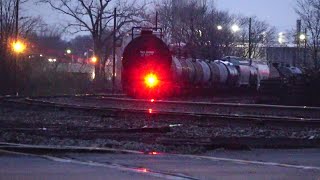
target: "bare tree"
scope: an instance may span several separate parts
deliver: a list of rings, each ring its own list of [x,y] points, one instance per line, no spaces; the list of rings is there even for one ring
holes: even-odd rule
[[[236,52],[238,56],[256,59],[260,59],[265,57],[265,52],[266,48],[271,46],[275,44],[276,40],[276,28],[268,24],[267,22],[259,20],[257,17],[251,17],[252,22],[251,29],[251,48],[252,52],[251,57],[249,57],[249,17],[245,17],[241,16],[242,17],[239,17],[238,21],[241,27],[240,38],[238,43],[242,47],[237,49],[241,51]]]
[[[156,11],[158,12],[158,17],[161,28],[163,29],[164,37],[165,42],[170,43],[171,43],[172,32],[173,24],[173,7],[172,0],[163,0],[161,1],[155,2],[156,7],[155,10]],[[151,15],[155,14],[153,13],[152,13],[149,18],[149,20],[154,26],[154,21],[155,17]]]
[[[17,21],[19,24],[18,34],[19,38],[28,39],[31,34],[36,30],[41,23],[41,18],[37,18],[24,16],[23,10],[20,17],[20,18],[16,20],[16,10],[17,4],[22,5],[28,1],[26,0],[21,1],[15,0],[0,0],[0,58],[0,83],[1,85],[13,83],[11,79],[14,74],[13,67],[13,54],[11,50],[11,44],[15,39],[16,29],[15,31]],[[8,89],[8,84],[4,87],[0,87],[0,90],[4,89]],[[19,10],[21,10],[21,6],[19,6]]]
[[[74,54],[77,54],[77,56],[88,58],[90,58],[92,55],[92,49],[93,41],[91,36],[89,35],[80,35],[78,36],[77,36],[71,40],[70,39],[71,48]]]
[[[0,11],[0,40],[1,42],[0,47],[0,51],[1,55],[6,55],[6,53],[8,50],[9,39],[13,36],[14,32],[15,16],[15,2],[13,1],[5,1],[1,0],[0,3],[1,8]],[[5,58],[4,56],[3,60],[3,62]]]
[[[111,54],[112,45],[111,45],[113,34],[116,33],[118,39],[121,37],[123,31],[122,29],[127,25],[132,25],[143,21],[142,16],[144,12],[143,10],[145,6],[144,4],[139,5],[139,3],[135,0],[130,1],[122,0],[40,0],[40,2],[49,4],[53,9],[67,16],[71,17],[72,21],[68,23],[65,28],[69,30],[72,33],[85,32],[89,32],[92,37],[93,41],[93,47],[95,55],[98,57],[98,62],[96,66],[96,78],[101,79],[103,74],[107,57]],[[113,21],[114,17],[113,14],[115,6],[117,9],[117,19],[116,32],[113,32]]]
[[[214,9],[213,9],[209,12],[208,12],[203,22],[201,23],[203,24],[201,29],[202,35],[202,46],[199,48],[206,51],[202,53],[208,58],[213,59],[217,59],[223,57],[221,56],[229,55],[232,51],[232,49],[235,45],[234,40],[235,42],[235,36],[236,35],[231,32],[229,27],[231,27],[234,19],[234,17],[227,12],[225,11],[221,11]],[[222,28],[223,29],[218,30],[218,26]]]
[[[309,46],[311,47],[312,51],[312,55],[314,63],[315,69],[319,68],[318,56],[320,41],[320,1],[318,0],[297,0],[297,5],[295,9],[296,12],[300,17],[303,22],[304,25],[307,29],[310,34],[310,38],[307,38]]]
[[[36,53],[49,55],[55,55],[63,58],[63,56],[67,47],[67,42],[63,40],[62,39],[63,33],[61,29],[60,29],[56,26],[49,26],[47,25],[42,27],[39,31],[32,36],[31,41],[33,42],[34,46],[33,52]]]
[[[16,3],[20,3],[22,6],[26,1],[14,1],[0,0],[0,50],[3,54],[1,55],[7,55],[11,52],[7,52],[10,44],[9,42],[13,40],[14,38],[16,21],[20,21],[19,22],[18,36],[22,38],[26,38],[31,34],[38,28],[42,21],[40,17],[31,17],[25,16],[21,17],[17,20],[15,16],[16,12]]]
[[[226,11],[221,11],[215,8],[214,2],[210,1],[203,3],[199,1],[187,1],[159,0],[155,10],[159,12],[159,18],[160,26],[164,29],[165,35],[165,41],[176,46],[181,44],[185,45],[185,49],[192,56],[199,58],[215,59],[230,55],[235,55],[243,57],[248,57],[249,24],[248,17],[233,15]],[[257,58],[263,56],[264,48],[273,45],[275,38],[275,28],[263,21],[260,21],[257,17],[253,17],[252,26],[252,42],[253,58]],[[237,24],[241,27],[241,31],[237,32],[232,32],[231,27],[233,24]]]
[[[220,55],[215,54],[221,50],[215,51],[210,51],[219,46],[215,46],[219,43],[215,38],[218,34],[215,24],[217,25],[219,20],[223,21],[223,16],[228,14],[225,14],[216,10],[213,3],[200,3],[196,1],[191,1],[187,2],[181,1],[163,0],[156,3],[158,3],[156,10],[159,14],[159,18],[160,26],[164,29],[165,35],[165,41],[170,44],[181,47],[184,46],[184,50],[190,55],[194,57],[212,58]],[[214,39],[214,41],[210,41]]]

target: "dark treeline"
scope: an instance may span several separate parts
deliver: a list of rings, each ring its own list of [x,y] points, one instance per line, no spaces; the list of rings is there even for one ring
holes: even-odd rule
[[[27,67],[34,69],[35,65],[24,65],[30,55],[35,54],[53,55],[61,59],[72,58],[66,55],[66,50],[71,49],[74,56],[82,58],[97,57],[97,61],[95,65],[95,84],[105,84],[106,75],[106,68],[113,65],[110,61],[112,54],[114,34],[117,42],[122,42],[129,37],[130,31],[133,26],[155,26],[156,12],[158,13],[158,26],[163,28],[165,42],[175,49],[179,49],[175,53],[196,58],[217,59],[227,55],[237,56],[249,58],[249,17],[233,14],[232,12],[222,11],[216,8],[213,0],[201,1],[196,1],[164,0],[156,0],[151,3],[146,3],[135,0],[120,0],[96,1],[74,0],[38,0],[37,2],[50,7],[57,13],[67,17],[68,21],[63,22],[62,26],[54,25],[48,25],[40,17],[28,17],[22,8],[28,0],[21,1],[15,0],[0,0],[0,94],[13,94],[16,83],[23,90],[30,81],[30,71]],[[318,21],[320,17],[320,6],[318,0],[297,0],[296,12],[301,16],[302,26],[308,30],[307,39],[307,44],[312,51],[315,67],[318,67],[318,56],[320,28]],[[250,58],[259,59],[266,59],[264,48],[278,45],[278,35],[275,28],[266,22],[260,20],[256,17],[252,17],[252,54]],[[24,53],[18,55],[12,51],[12,44],[15,40],[16,7],[19,1],[20,11],[18,39],[24,41],[27,47]],[[52,73],[42,77],[48,77],[44,81],[50,81],[54,75]],[[116,13],[117,20],[114,32],[114,13]],[[72,35],[72,39],[64,40],[68,35]],[[294,37],[292,43],[297,42]],[[38,57],[40,61],[45,57]],[[50,83],[53,85],[58,83]]]
[[[156,9],[159,13],[159,18],[160,26],[164,28],[167,42],[175,45],[176,46],[184,46],[186,51],[192,56],[199,58],[216,59],[226,55],[231,55],[249,58],[248,52],[249,28],[249,17],[231,14],[230,12],[218,10],[212,1],[207,1],[207,3],[199,3],[199,1],[192,1],[185,3],[182,1],[160,0]],[[261,21],[256,17],[252,17],[252,45],[253,53],[251,58],[259,58],[263,57],[262,47],[273,46],[276,42],[276,35],[275,28],[263,21]]]

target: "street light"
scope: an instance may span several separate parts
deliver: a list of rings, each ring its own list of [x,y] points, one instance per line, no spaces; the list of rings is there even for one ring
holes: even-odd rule
[[[17,63],[19,56],[19,54],[23,53],[25,51],[26,47],[26,45],[22,42],[18,40],[14,41],[16,42],[13,42],[12,46],[12,50],[14,51],[16,55],[14,63],[14,88],[16,96],[20,95],[18,94],[17,81]]]
[[[66,50],[67,54],[71,54],[73,52],[69,49]]]
[[[221,25],[218,25],[217,28],[220,32],[223,28]]]
[[[306,40],[306,35],[304,34],[300,34],[299,39],[302,41]]]
[[[93,56],[91,59],[91,62],[94,64],[96,64],[97,60],[97,57]]]
[[[71,49],[67,49],[66,52],[68,55],[71,55],[71,60],[73,64],[74,61],[74,57],[72,53],[72,50]]]
[[[198,30],[199,36],[202,37],[202,31],[200,30]]]
[[[239,31],[240,31],[240,27],[238,25],[234,24],[231,28],[231,30],[235,33]]]
[[[307,66],[307,30],[306,27],[304,33],[300,33],[299,40],[304,43],[304,59],[303,57],[304,61],[303,62],[304,66]],[[300,46],[300,41],[299,44]]]
[[[12,47],[14,52],[18,54],[23,53],[26,48],[25,43],[24,45],[21,41],[17,41],[13,43]]]
[[[285,41],[285,36],[283,32],[280,32],[279,35],[278,40],[279,44],[281,44],[282,45]]]

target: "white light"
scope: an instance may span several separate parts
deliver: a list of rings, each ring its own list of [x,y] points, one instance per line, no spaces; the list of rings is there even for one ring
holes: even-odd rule
[[[284,32],[280,32],[279,35],[278,40],[279,44],[283,44],[285,41],[285,36]]]
[[[220,25],[218,25],[217,28],[218,30],[222,30],[224,28]]]
[[[49,58],[48,61],[51,62],[56,62],[58,60],[54,58],[55,59],[52,58]]]
[[[300,40],[302,41],[306,39],[306,35],[305,34],[301,34],[299,37]]]
[[[237,32],[240,31],[240,27],[238,25],[234,24],[231,28],[231,29],[233,32]]]
[[[94,80],[95,78],[95,72],[93,71],[91,75],[91,79]]]
[[[198,30],[200,37],[202,37],[202,31],[200,30]]]
[[[41,57],[44,55],[40,54],[40,58]]]

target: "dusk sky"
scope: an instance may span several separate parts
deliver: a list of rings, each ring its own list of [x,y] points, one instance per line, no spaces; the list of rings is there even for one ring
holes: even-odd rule
[[[263,20],[265,20],[271,24],[277,27],[278,31],[282,31],[294,28],[298,17],[294,10],[296,0],[216,0],[217,5],[218,9],[222,9],[227,10],[236,14],[243,14],[249,16],[256,16]]]
[[[294,10],[295,0],[215,0],[217,5],[218,9],[227,10],[234,14],[241,14],[249,16],[258,16],[261,20],[265,20],[276,27],[278,31],[283,31],[293,29],[295,26],[296,19],[298,18]],[[59,15],[51,10],[51,8],[46,6],[41,5],[41,6],[33,4],[29,4],[27,8],[30,14],[35,15],[40,15],[47,23],[52,24],[58,24],[61,20],[65,22],[66,20],[65,16]]]

